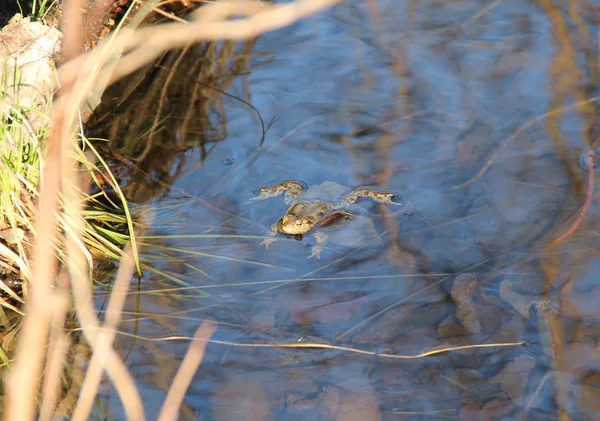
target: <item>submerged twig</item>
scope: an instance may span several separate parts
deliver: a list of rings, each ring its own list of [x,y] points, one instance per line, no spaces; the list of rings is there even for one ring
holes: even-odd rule
[[[440,354],[463,350],[472,349],[503,347],[514,347],[526,345],[525,341],[503,343],[475,344],[452,347],[447,346],[430,349],[420,353],[410,355],[381,353],[322,342],[305,341],[307,342],[290,342],[270,344],[258,343],[242,343],[210,339],[206,339],[207,343],[217,344],[237,347],[254,348],[303,348],[326,349],[342,351],[390,359],[417,359]],[[119,332],[122,336],[134,336],[139,339],[152,342],[182,340],[190,340],[190,337],[177,335],[158,338],[153,338]]]

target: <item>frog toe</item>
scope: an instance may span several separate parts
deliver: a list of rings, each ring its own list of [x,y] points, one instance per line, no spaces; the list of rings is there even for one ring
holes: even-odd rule
[[[323,249],[323,247],[321,246],[314,246],[312,247],[311,248],[311,255],[307,258],[309,259],[313,257],[315,257],[318,259],[320,259],[320,254]]]
[[[269,246],[273,243],[277,241],[277,239],[273,238],[267,238],[269,239],[264,239],[260,244],[260,246],[263,246],[263,244],[268,251]]]

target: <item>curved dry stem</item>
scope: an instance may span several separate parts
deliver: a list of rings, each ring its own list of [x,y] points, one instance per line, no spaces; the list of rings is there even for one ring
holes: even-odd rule
[[[81,192],[78,187],[77,173],[75,165],[65,165],[63,178],[66,188],[64,189],[65,201],[64,209],[66,220],[71,222],[70,229],[66,231],[67,264],[71,272],[71,286],[75,303],[75,309],[86,339],[94,350],[94,356],[98,355],[98,363],[105,369],[119,394],[129,419],[141,420],[145,419],[142,401],[132,378],[116,351],[110,346],[112,339],[109,334],[99,335],[98,330],[99,326],[92,300],[91,281],[88,274],[88,262],[85,256],[86,249],[81,239],[83,231],[82,208],[83,201],[80,196]],[[133,264],[130,259],[126,258],[122,261],[123,270],[121,272],[129,275],[126,281],[131,277]],[[72,420],[83,419],[88,419],[89,413],[77,408]],[[121,291],[116,287],[117,300],[113,307],[119,305]],[[91,374],[92,381],[96,372],[95,368]],[[90,396],[85,395],[84,400]]]
[[[130,280],[133,275],[135,266],[132,254],[131,246],[128,246],[121,262],[107,308],[105,322],[102,327],[104,329],[96,335],[96,344],[93,355],[87,370],[80,394],[72,419],[75,420],[79,419],[83,420],[87,419],[92,408],[102,375],[103,367],[107,363],[102,361],[104,356],[110,353],[114,353],[112,345],[125,301],[128,293],[128,288]]]
[[[587,174],[588,176],[588,186],[586,195],[586,199],[577,217],[572,224],[568,231],[563,234],[554,240],[550,244],[551,246],[559,244],[574,233],[580,224],[590,208],[594,189],[594,171],[595,167],[594,150],[590,149],[587,156],[588,170]]]
[[[204,352],[209,339],[215,331],[215,326],[209,322],[204,322],[197,330],[185,356],[178,370],[159,414],[158,421],[173,421],[178,419],[179,409],[184,398],[186,392],[204,356]]]

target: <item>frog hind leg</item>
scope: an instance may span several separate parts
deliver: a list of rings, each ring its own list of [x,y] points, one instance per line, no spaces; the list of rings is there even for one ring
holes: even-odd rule
[[[305,193],[307,189],[307,185],[302,182],[295,181],[291,182],[283,182],[286,183],[285,187],[285,191],[284,202],[289,205],[293,203],[295,199],[299,197]],[[279,183],[282,184],[284,183]]]
[[[325,233],[321,232],[315,232],[314,236],[316,240],[316,245],[311,247],[311,255],[307,258],[309,259],[313,257],[320,259],[320,254],[324,247],[327,243],[327,236]]]
[[[342,204],[349,205],[355,203],[360,197],[368,198],[382,204],[401,205],[401,203],[392,201],[396,196],[394,193],[386,192],[368,188],[357,188],[343,197],[342,200]]]
[[[284,200],[288,205],[296,198],[303,194],[306,191],[307,187],[305,183],[298,181],[285,181],[269,187],[263,187],[259,188],[257,196],[250,201],[263,200],[279,196],[285,193]]]

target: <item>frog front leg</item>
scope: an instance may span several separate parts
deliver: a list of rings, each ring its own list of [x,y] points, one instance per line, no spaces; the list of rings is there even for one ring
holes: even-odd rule
[[[278,233],[277,228],[277,224],[273,224],[275,225],[271,225],[269,232],[267,234],[270,238],[265,239],[259,244],[260,246],[264,245],[266,249],[273,243],[277,241],[277,239],[272,237],[275,237]]]
[[[307,258],[317,257],[315,258],[320,259],[320,254],[324,247],[327,243],[327,235],[322,232],[318,231],[314,234],[314,238],[316,239],[316,245],[312,247],[311,248],[311,255]]]

